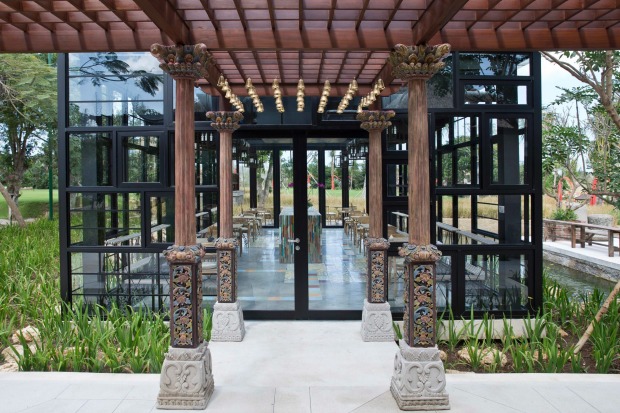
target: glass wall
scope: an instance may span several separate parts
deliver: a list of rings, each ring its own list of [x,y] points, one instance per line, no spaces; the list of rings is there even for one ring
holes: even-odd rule
[[[486,312],[522,314],[541,305],[541,230],[540,143],[541,137],[539,69],[540,56],[529,53],[456,53],[447,58],[446,67],[428,82],[429,138],[431,145],[431,236],[444,255],[437,268],[437,299],[439,309],[451,308],[455,315]],[[61,221],[61,265],[63,297],[107,305],[126,304],[166,311],[169,293],[167,265],[160,252],[174,242],[174,171],[174,82],[159,69],[157,60],[147,53],[74,53],[59,56],[60,90],[67,94],[59,118]],[[356,232],[343,233],[343,210],[352,207],[362,215],[368,209],[366,159],[345,143],[365,138],[351,110],[340,116],[333,111],[341,99],[331,95],[325,114],[316,114],[317,97],[305,97],[305,112],[297,113],[294,98],[285,99],[285,114],[278,113],[270,97],[261,98],[266,111],[258,115],[247,99],[243,127],[233,135],[237,153],[232,164],[236,216],[254,224],[245,237],[240,280],[240,299],[248,309],[290,311],[295,304],[294,277],[288,262],[280,262],[274,251],[282,245],[280,214],[283,209],[294,207],[293,192],[302,185],[309,205],[318,210],[322,220],[321,263],[309,263],[306,275],[315,283],[306,290],[311,309],[358,310],[363,300],[365,260]],[[383,98],[382,107],[398,113],[383,136],[383,234],[391,241],[390,256],[389,300],[397,317],[403,306],[404,264],[396,249],[409,239],[409,202],[419,202],[408,195],[407,89]],[[218,236],[218,133],[210,128],[203,112],[218,109],[219,99],[196,89],[195,177],[196,181],[195,217],[197,238],[210,240]],[[293,183],[293,150],[295,139],[306,139],[305,180]],[[204,301],[215,300],[215,276],[205,274],[203,281]],[[331,268],[324,275],[317,265]]]

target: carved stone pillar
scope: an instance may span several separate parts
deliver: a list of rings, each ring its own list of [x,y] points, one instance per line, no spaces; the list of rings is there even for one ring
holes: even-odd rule
[[[236,248],[239,242],[233,236],[232,157],[232,132],[240,127],[238,122],[244,117],[241,112],[208,112],[206,117],[212,120],[211,126],[219,132],[220,137],[219,164],[220,180],[219,193],[219,237],[216,241],[218,273],[217,274],[218,298],[213,310],[211,340],[216,341],[242,341],[245,333],[243,314],[237,299],[237,279]]]
[[[175,80],[177,101],[175,117],[175,245],[164,252],[170,267],[170,319],[171,345],[163,363],[157,405],[159,409],[205,409],[213,390],[210,352],[203,338],[201,258],[204,254],[202,247],[196,244],[195,215],[194,108],[194,84],[196,80],[207,76],[207,68],[213,60],[203,43],[192,46],[166,46],[155,44],[151,46],[151,54],[161,62],[160,67]]]
[[[441,254],[437,247],[430,244],[430,173],[426,81],[446,65],[441,61],[450,50],[450,44],[432,45],[405,46],[400,44],[395,46],[389,57],[394,77],[408,81],[408,214],[409,242],[399,249],[399,254],[405,258],[406,265],[405,278],[405,301],[403,338],[395,358],[394,372],[391,384],[391,391],[401,410],[432,410],[449,409],[449,398],[445,390],[445,373],[436,344],[436,304],[435,295],[436,275],[435,268]]]
[[[382,155],[381,132],[391,125],[390,119],[395,115],[393,111],[365,111],[357,114],[357,119],[361,121],[361,128],[369,131],[368,169],[373,171],[369,176],[368,188],[369,198],[369,236],[365,242],[368,263],[367,270],[367,292],[363,308],[361,333],[363,341],[394,341],[394,336],[390,306],[387,301],[388,281],[388,258],[387,251],[390,244],[383,236],[382,173]]]

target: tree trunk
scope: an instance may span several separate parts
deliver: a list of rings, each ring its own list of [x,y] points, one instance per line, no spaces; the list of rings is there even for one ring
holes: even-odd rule
[[[13,200],[11,196],[4,186],[0,182],[0,192],[7,203],[8,207],[12,212],[16,220],[21,227],[25,227],[26,224],[17,204]]]
[[[260,192],[259,193],[259,207],[264,208],[273,177],[273,152],[271,152],[269,156],[268,168],[267,173]]]
[[[589,338],[594,328],[595,323],[600,321],[603,315],[607,313],[610,303],[614,300],[616,296],[620,291],[620,281],[618,281],[614,288],[610,293],[606,300],[596,315],[594,321],[591,322],[586,330],[576,345],[574,349],[574,354],[579,353],[582,348]]]

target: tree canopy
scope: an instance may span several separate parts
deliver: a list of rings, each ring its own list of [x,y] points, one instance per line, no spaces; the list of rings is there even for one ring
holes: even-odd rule
[[[57,82],[56,71],[41,56],[32,54],[0,54],[0,144],[3,150],[0,156],[0,184],[6,187],[8,193],[16,205],[25,173],[28,167],[29,156],[33,154],[34,150],[42,145],[42,140],[49,141],[56,133],[57,103]]]
[[[599,196],[606,202],[620,208],[620,51],[602,51],[550,53],[543,51],[543,56],[548,60],[560,66],[584,85],[573,88],[560,88],[563,92],[554,104],[574,103],[576,108],[576,122],[572,123],[567,121],[566,117],[551,115],[546,118],[547,123],[543,131],[543,171],[548,172],[558,167],[562,167],[574,182],[578,183],[585,192]],[[585,118],[580,116],[579,106],[585,108]],[[595,177],[598,185],[592,186]],[[589,139],[588,134],[594,138]]]

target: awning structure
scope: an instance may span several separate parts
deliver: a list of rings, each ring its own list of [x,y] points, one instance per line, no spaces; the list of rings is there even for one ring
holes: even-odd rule
[[[320,95],[325,79],[332,83],[333,93],[343,95],[350,81],[355,77],[363,94],[381,76],[388,86],[392,81],[386,59],[389,51],[395,44],[450,43],[455,51],[507,51],[593,49],[620,49],[620,0],[136,0],[30,0],[22,1],[0,0],[0,52],[78,52],[101,51],[147,51],[152,44],[188,44],[205,43],[217,60],[217,70],[227,78],[235,93],[244,94],[244,83],[249,76],[260,95],[270,95],[272,80],[278,78],[284,95],[294,95],[299,78],[304,79],[307,95]]]

